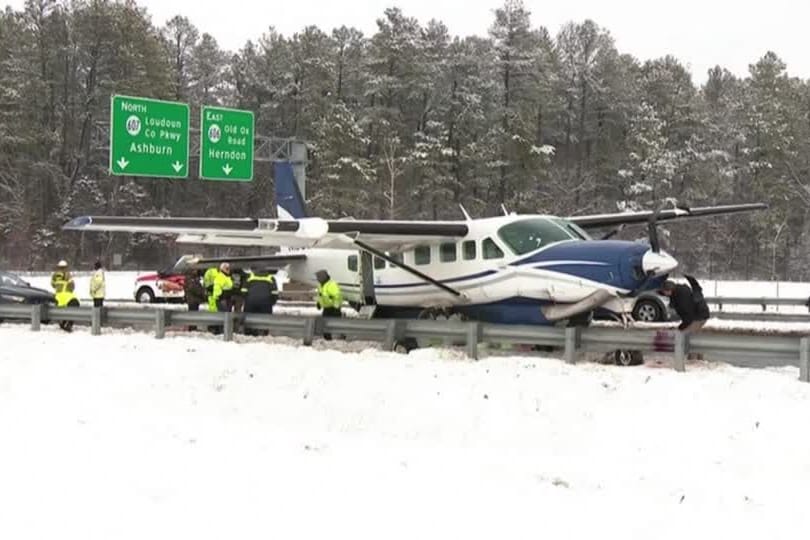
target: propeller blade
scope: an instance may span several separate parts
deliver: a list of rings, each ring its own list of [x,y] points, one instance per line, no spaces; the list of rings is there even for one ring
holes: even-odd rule
[[[657,225],[657,221],[659,216],[662,209],[660,207],[653,212],[648,221],[648,235],[652,251],[656,253],[660,253],[660,242],[658,234]]]
[[[648,233],[650,244],[652,251],[656,253],[660,252],[660,246],[657,229],[657,225],[652,218],[648,223]]]

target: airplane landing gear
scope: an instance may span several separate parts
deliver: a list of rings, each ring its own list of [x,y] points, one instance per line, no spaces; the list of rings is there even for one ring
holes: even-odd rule
[[[571,327],[588,327],[593,319],[593,311],[585,311],[587,312],[580,313],[568,319],[566,326]]]
[[[631,366],[642,365],[644,364],[644,360],[642,351],[636,350],[617,350],[611,353],[614,363],[619,366]]]
[[[396,341],[393,348],[393,352],[403,354],[407,354],[411,351],[415,349],[419,348],[419,344],[415,338],[404,338],[404,339]]]
[[[446,308],[433,307],[424,309],[418,314],[417,318],[421,320],[441,320],[462,321],[466,321],[467,317],[463,314],[455,311],[451,308]]]

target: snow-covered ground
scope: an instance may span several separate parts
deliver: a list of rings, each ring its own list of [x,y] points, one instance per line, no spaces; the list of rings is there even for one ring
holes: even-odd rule
[[[502,357],[473,363],[447,350],[420,350],[406,356],[372,350],[349,353],[243,339],[239,345],[211,338],[175,336],[160,341],[143,334],[112,332],[93,338],[82,328],[69,335],[50,327],[37,334],[21,326],[0,326],[0,538],[26,539],[265,538],[487,538],[675,538],[802,538],[810,522],[805,506],[810,490],[810,433],[806,428],[810,386],[796,381],[796,369],[750,370],[698,364],[682,375],[667,369],[625,368],[587,364],[569,366],[557,360]]]

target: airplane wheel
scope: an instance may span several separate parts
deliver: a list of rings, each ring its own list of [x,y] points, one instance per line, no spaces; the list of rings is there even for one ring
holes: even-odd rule
[[[642,351],[636,350],[616,350],[613,354],[615,364],[621,366],[631,366],[642,365],[644,362]]]
[[[418,343],[415,338],[404,338],[406,339],[396,341],[394,344],[393,351],[402,354],[406,354],[415,349],[419,347]]]
[[[426,308],[418,314],[417,318],[423,320],[441,320],[462,321],[466,321],[468,318],[464,314],[452,311],[452,309],[440,308]]]

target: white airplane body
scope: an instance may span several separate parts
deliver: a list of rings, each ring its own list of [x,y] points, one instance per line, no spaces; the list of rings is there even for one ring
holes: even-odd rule
[[[550,324],[601,309],[626,317],[632,308],[632,298],[642,290],[657,288],[678,263],[673,257],[658,248],[654,222],[764,209],[763,204],[749,204],[561,218],[547,215],[512,215],[460,221],[404,221],[328,220],[308,216],[292,175],[275,179],[279,219],[79,217],[66,224],[65,229],[85,231],[119,231],[177,235],[177,242],[241,246],[280,246],[283,252],[274,256],[222,258],[254,265],[284,265],[291,279],[316,286],[315,271],[325,270],[341,285],[345,298],[354,304],[375,306],[377,316],[404,317],[433,317],[441,313],[500,323]],[[585,229],[629,223],[649,223],[652,243],[591,239]]]

